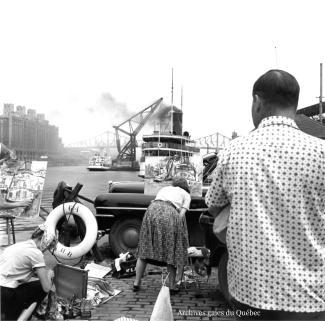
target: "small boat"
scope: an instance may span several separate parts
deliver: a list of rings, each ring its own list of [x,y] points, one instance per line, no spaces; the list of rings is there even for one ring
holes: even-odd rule
[[[106,171],[110,170],[111,166],[111,161],[110,157],[95,155],[90,158],[88,167],[86,168],[90,171]]]

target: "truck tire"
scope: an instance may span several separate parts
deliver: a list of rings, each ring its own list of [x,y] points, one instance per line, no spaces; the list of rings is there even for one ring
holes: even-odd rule
[[[139,240],[139,236],[142,222],[139,218],[126,218],[124,219],[120,219],[115,222],[112,227],[109,234],[109,244],[116,257],[118,257],[120,253],[124,253],[128,252],[135,253],[138,245]]]
[[[227,267],[228,257],[228,253],[226,250],[222,255],[219,262],[218,267],[218,279],[221,293],[229,304],[231,304],[231,296],[229,292],[228,286],[227,275]]]

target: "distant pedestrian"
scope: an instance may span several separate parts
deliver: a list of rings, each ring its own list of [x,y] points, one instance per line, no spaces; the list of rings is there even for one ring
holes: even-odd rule
[[[217,216],[221,209],[229,203],[231,207],[227,235],[227,246],[229,254],[228,269],[228,277],[229,289],[236,311],[242,311],[238,319],[297,320],[325,320],[325,143],[320,139],[310,136],[299,130],[295,122],[295,117],[299,94],[299,84],[291,74],[281,70],[270,70],[259,78],[255,83],[253,89],[252,117],[256,129],[244,137],[239,137],[229,143],[220,156],[211,186],[205,198],[210,213]]]
[[[46,269],[43,253],[47,250],[55,249],[56,243],[56,237],[48,231],[46,225],[41,224],[34,232],[29,240],[16,243],[7,247],[0,256],[0,284],[1,306],[1,320],[16,320],[23,310],[28,308],[33,302],[40,303],[51,289],[54,275],[53,271]],[[39,280],[31,281],[31,277],[38,277]]]
[[[187,248],[189,247],[188,234],[185,215],[186,211],[189,209],[191,200],[189,187],[185,179],[176,177],[173,180],[172,186],[167,186],[160,189],[157,194],[155,199],[148,208],[144,216],[140,233],[138,253],[138,258],[136,268],[136,277],[133,288],[135,292],[140,289],[141,279],[145,270],[147,263],[164,266],[166,264],[169,275],[167,282],[169,282],[170,293],[173,294],[179,291],[175,283],[176,273],[176,268],[180,269],[180,276],[184,266],[187,262]]]

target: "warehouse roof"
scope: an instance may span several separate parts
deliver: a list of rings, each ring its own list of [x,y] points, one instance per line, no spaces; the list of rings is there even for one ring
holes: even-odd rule
[[[317,104],[311,105],[304,108],[297,110],[297,114],[302,114],[307,116],[310,117],[314,116],[319,115],[319,108],[320,104],[318,102]],[[324,113],[325,111],[325,102],[322,102],[322,106]]]
[[[325,139],[325,126],[319,123],[319,122],[312,119],[303,114],[298,114],[298,110],[297,113],[295,120],[299,128],[304,132],[310,135],[320,138]]]

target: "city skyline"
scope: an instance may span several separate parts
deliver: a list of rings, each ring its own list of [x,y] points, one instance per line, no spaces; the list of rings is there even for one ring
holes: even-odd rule
[[[65,145],[95,136],[106,131],[113,131],[113,126],[121,123],[161,97],[166,104],[171,104],[171,73],[174,68],[173,104],[184,109],[184,130],[189,131],[193,139],[219,132],[229,138],[234,130],[241,136],[247,133],[254,127],[251,118],[251,90],[256,79],[267,70],[277,68],[286,70],[296,77],[301,87],[299,109],[317,103],[320,90],[320,63],[325,61],[325,45],[322,41],[322,1],[238,1],[148,1],[144,0],[128,1],[57,1],[52,3],[34,0],[28,2],[15,0],[0,3],[0,41],[3,48],[0,52],[0,105],[11,103],[33,109],[42,114],[54,125],[59,127],[59,134]],[[147,127],[139,135],[149,134],[151,129]]]
[[[41,113],[37,113],[37,110],[32,108],[26,108],[26,106],[18,105],[16,105],[12,103],[4,103],[3,107],[2,116],[7,116],[10,114],[12,114],[18,116],[24,116],[32,118],[37,118],[38,120],[47,121],[49,120],[45,119],[45,114]]]

